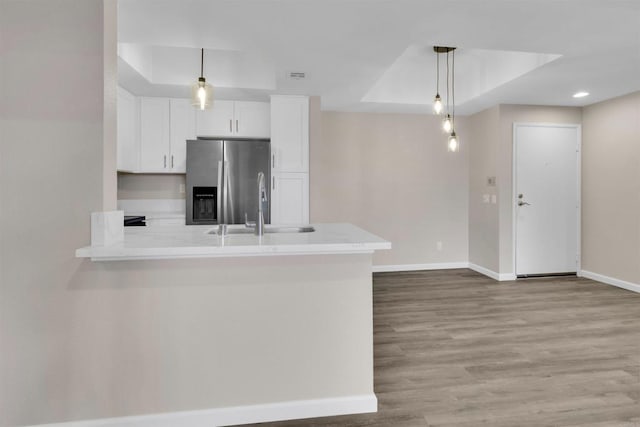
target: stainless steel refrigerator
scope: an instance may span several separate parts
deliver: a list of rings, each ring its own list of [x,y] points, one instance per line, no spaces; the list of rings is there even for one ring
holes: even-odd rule
[[[187,141],[186,186],[186,225],[209,224],[243,224],[246,220],[256,222],[259,202],[257,177],[259,172],[264,173],[268,200],[263,205],[265,223],[270,223],[270,159],[270,141],[263,139],[200,139]]]

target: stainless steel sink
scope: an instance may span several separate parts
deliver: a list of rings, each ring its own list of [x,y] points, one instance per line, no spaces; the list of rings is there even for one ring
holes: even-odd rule
[[[270,234],[281,233],[305,233],[314,232],[315,228],[311,226],[272,226],[266,225],[264,229],[264,233]],[[234,234],[254,234],[254,229],[246,227],[244,228],[233,228],[227,227],[225,234],[229,235]],[[218,234],[218,227],[208,231],[207,234]]]
[[[314,227],[310,226],[272,226],[274,227],[265,226],[265,232],[268,233],[306,233],[315,231]]]

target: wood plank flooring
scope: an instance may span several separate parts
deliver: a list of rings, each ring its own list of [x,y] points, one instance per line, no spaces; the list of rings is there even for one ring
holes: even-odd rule
[[[285,427],[329,426],[460,427],[490,426],[501,427],[525,426],[640,427],[640,295],[586,279],[571,277],[540,278],[506,282],[497,282],[469,270],[456,270],[374,274],[374,324],[375,392],[378,398],[378,413],[258,424],[262,426]]]

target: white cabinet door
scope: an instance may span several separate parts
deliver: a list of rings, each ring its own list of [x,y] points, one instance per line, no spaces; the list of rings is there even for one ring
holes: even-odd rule
[[[269,103],[263,102],[256,102],[236,101],[234,107],[234,119],[233,128],[235,135],[239,137],[262,138],[270,138],[270,107]]]
[[[205,110],[197,110],[197,121],[196,132],[197,136],[216,137],[233,136],[235,128],[233,123],[234,107],[234,101],[214,100],[212,108]]]
[[[309,142],[309,101],[307,96],[287,96],[273,95],[271,99],[271,144],[275,162],[274,169],[279,172],[308,172]]]
[[[170,99],[170,156],[169,165],[171,172],[178,173],[186,173],[186,140],[196,138],[196,111],[189,99]]]
[[[169,137],[169,101],[165,98],[143,98],[140,99],[140,172],[167,172],[169,168],[170,135]]]
[[[275,173],[272,178],[272,186],[271,193],[272,197],[271,210],[271,224],[309,224],[309,182],[307,173]]]
[[[117,170],[122,171],[135,172],[138,168],[138,152],[136,127],[137,119],[137,113],[136,98],[126,90],[118,86],[117,97]]]

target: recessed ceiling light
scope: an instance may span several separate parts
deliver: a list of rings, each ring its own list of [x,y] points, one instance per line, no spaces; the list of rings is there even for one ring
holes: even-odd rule
[[[583,91],[579,91],[572,96],[575,98],[580,98],[585,97],[589,95],[589,92]]]

